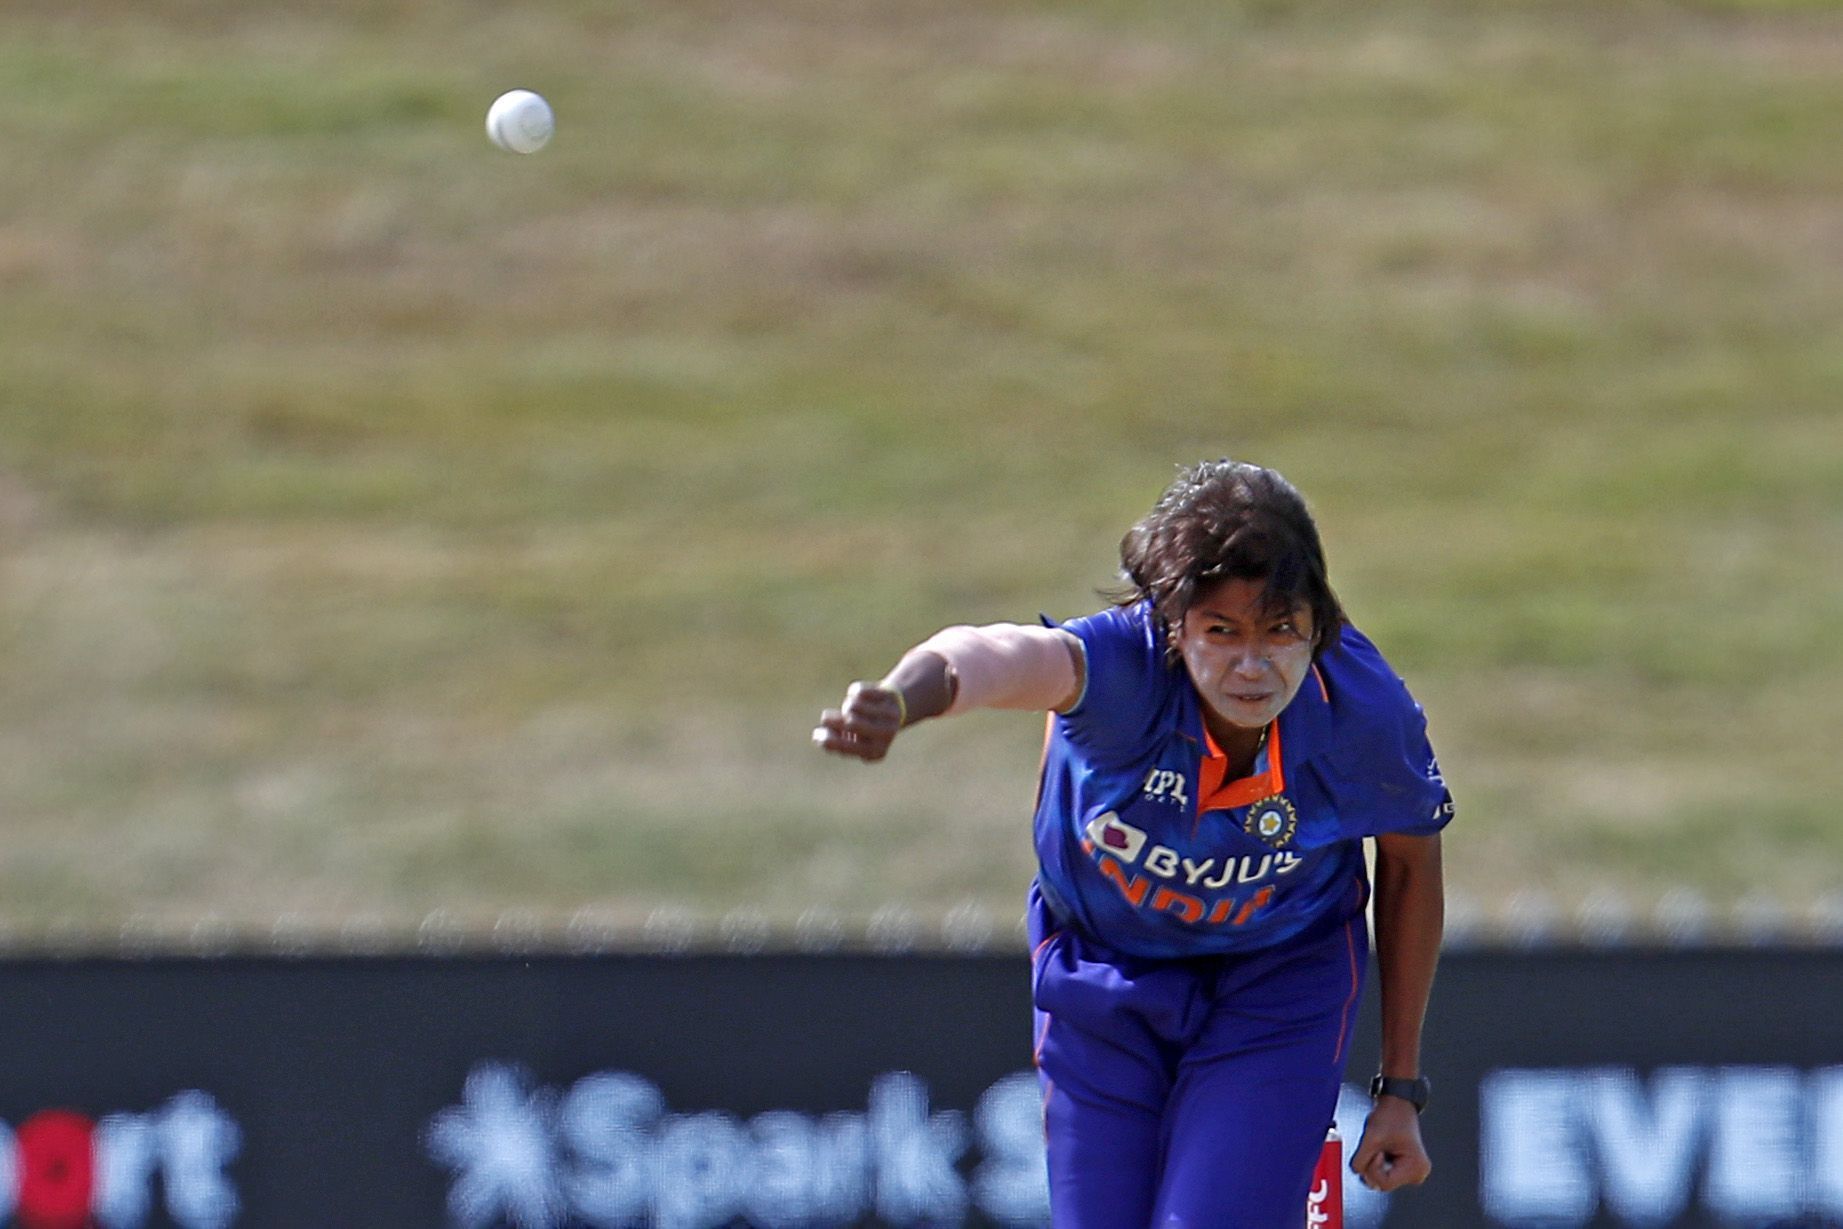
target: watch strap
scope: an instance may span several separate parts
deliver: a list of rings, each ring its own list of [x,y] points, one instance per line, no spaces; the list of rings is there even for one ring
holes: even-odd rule
[[[1424,1109],[1429,1099],[1431,1088],[1430,1081],[1424,1076],[1410,1078],[1400,1077],[1389,1077],[1379,1074],[1372,1079],[1370,1093],[1373,1100],[1382,1096],[1393,1096],[1409,1102],[1419,1114]]]

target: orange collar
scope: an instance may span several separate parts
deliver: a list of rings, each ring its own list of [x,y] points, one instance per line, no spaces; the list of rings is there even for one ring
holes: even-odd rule
[[[1206,753],[1200,762],[1198,812],[1241,807],[1284,792],[1285,785],[1282,762],[1279,721],[1270,724],[1267,744],[1264,750],[1266,769],[1253,775],[1232,781],[1224,781],[1228,767],[1227,755],[1217,746],[1205,723],[1204,732]]]

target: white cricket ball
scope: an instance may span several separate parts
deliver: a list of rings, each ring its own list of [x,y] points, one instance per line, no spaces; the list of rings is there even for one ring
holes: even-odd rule
[[[487,114],[485,131],[493,143],[503,149],[520,154],[533,153],[545,146],[553,135],[555,124],[553,110],[544,98],[530,90],[516,89],[502,95],[493,102]]]

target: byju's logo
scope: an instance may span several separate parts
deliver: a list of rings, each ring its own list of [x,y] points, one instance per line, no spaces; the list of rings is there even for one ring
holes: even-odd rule
[[[1130,866],[1136,862],[1147,838],[1145,832],[1120,820],[1115,812],[1109,811],[1092,820],[1087,827],[1087,837],[1099,849],[1111,854]]]
[[[13,1130],[0,1123],[0,1220],[10,1216],[23,1229],[139,1229],[152,1215],[156,1177],[163,1192],[166,1215],[182,1229],[228,1229],[240,1211],[237,1193],[224,1172],[242,1144],[240,1128],[206,1093],[188,1090],[148,1113],[110,1113],[96,1120],[68,1110],[52,1109],[33,1114]]]
[[[590,1074],[563,1091],[532,1087],[525,1074],[513,1066],[484,1062],[467,1079],[461,1104],[435,1114],[424,1137],[429,1155],[454,1173],[447,1204],[454,1224],[469,1229],[558,1229],[570,1225],[710,1229],[740,1220],[763,1226],[857,1223],[872,1215],[888,1226],[959,1225],[973,1206],[999,1225],[1041,1225],[1047,1220],[1048,1200],[1039,1094],[1035,1074],[1025,1071],[1000,1080],[983,1094],[968,1124],[959,1111],[930,1111],[926,1086],[912,1073],[887,1073],[872,1081],[867,1111],[811,1115],[776,1109],[744,1121],[723,1112],[671,1113],[656,1085],[625,1071]],[[961,1163],[971,1145],[978,1148],[970,1167]]]

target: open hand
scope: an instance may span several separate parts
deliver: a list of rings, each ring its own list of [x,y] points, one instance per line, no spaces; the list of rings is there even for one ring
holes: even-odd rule
[[[900,729],[904,713],[902,702],[894,689],[879,684],[860,682],[850,684],[840,708],[825,710],[813,732],[813,742],[825,751],[870,762],[879,761],[887,755],[890,746]]]

